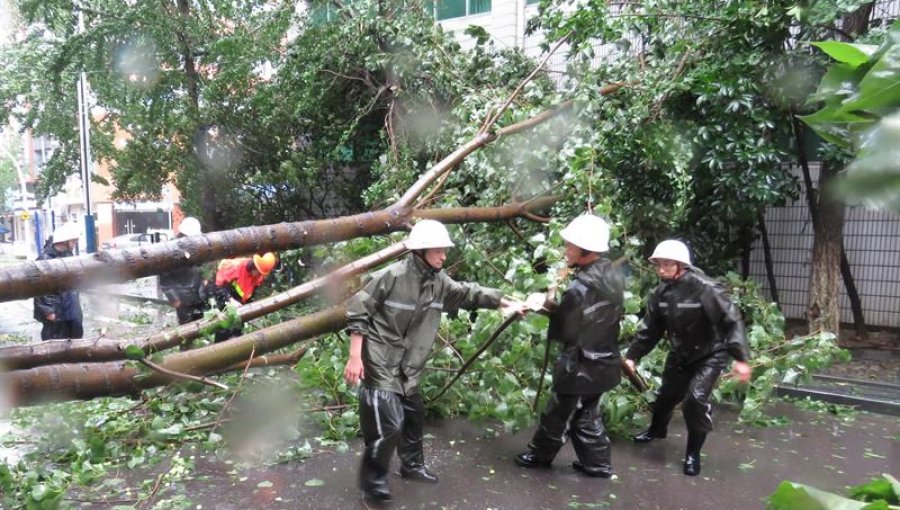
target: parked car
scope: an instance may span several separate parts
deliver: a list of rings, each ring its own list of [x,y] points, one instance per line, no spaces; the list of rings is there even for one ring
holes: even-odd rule
[[[147,233],[140,233],[126,234],[114,237],[100,244],[100,250],[131,248],[146,244],[152,244],[158,242],[165,242],[172,238],[171,231],[163,230],[153,230]]]

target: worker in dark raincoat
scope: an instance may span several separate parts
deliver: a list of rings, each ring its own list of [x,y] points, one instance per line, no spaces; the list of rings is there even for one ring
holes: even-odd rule
[[[635,442],[645,443],[666,437],[668,425],[675,407],[680,401],[689,436],[682,470],[686,475],[695,476],[701,472],[700,453],[706,437],[713,427],[710,397],[720,374],[727,366],[729,356],[734,357],[733,372],[743,382],[749,382],[751,374],[744,326],[738,309],[726,294],[722,285],[692,266],[688,248],[681,241],[667,240],[658,245],[649,260],[654,263],[661,282],[648,298],[647,309],[633,343],[627,352],[625,363],[633,371],[636,362],[653,349],[663,336],[667,336],[670,344],[660,389],[652,408],[653,414],[649,429],[633,438]]]
[[[551,302],[541,305],[551,311],[548,339],[562,344],[562,349],[556,361],[553,373],[553,393],[540,419],[540,423],[526,451],[514,457],[516,464],[529,468],[549,466],[566,440],[571,439],[578,460],[572,464],[576,470],[589,476],[607,478],[612,476],[610,443],[598,405],[603,393],[615,387],[621,379],[621,362],[618,344],[619,325],[622,316],[624,279],[621,273],[603,254],[608,251],[610,232],[608,225],[601,217],[585,214],[573,220],[560,234],[566,242],[565,254],[567,265],[577,270],[558,306]],[[534,299],[543,300],[543,294],[529,296],[528,303],[533,306]]]
[[[79,339],[83,337],[83,314],[81,306],[79,292],[72,290],[64,290],[57,293],[41,296],[34,298],[34,318],[42,323],[41,340],[60,339]],[[59,258],[71,257],[80,238],[81,228],[77,223],[66,223],[56,228],[52,236],[52,242],[47,243],[37,260],[47,260]]]
[[[345,369],[345,381],[351,385],[363,382],[359,392],[361,429],[365,444],[359,475],[360,485],[368,501],[379,503],[391,500],[387,477],[393,453],[397,449],[401,463],[400,473],[403,478],[426,483],[437,483],[439,478],[426,467],[423,449],[424,405],[419,389],[420,378],[434,341],[443,312],[464,309],[510,307],[521,313],[524,307],[522,303],[505,298],[499,290],[482,287],[476,284],[456,282],[442,270],[448,248],[454,246],[444,225],[434,220],[422,220],[413,227],[406,244],[412,254],[375,274],[365,287],[352,298],[348,306],[347,317],[351,341],[349,356]]]
[[[209,306],[205,298],[205,291],[206,281],[202,278],[200,266],[185,265],[171,271],[160,274],[158,282],[160,291],[176,312],[178,323],[183,324],[197,320],[203,317],[204,312]],[[178,238],[189,236],[196,236],[202,234],[201,224],[195,217],[187,217],[180,221]]]

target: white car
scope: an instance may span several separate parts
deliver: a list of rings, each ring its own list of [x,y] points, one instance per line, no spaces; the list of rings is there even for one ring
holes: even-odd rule
[[[147,244],[152,244],[158,242],[165,242],[172,238],[171,232],[166,230],[158,230],[145,233],[126,234],[114,237],[100,244],[100,250],[131,248]]]

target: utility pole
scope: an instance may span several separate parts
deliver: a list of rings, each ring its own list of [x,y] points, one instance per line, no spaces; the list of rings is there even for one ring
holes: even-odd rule
[[[84,223],[86,231],[86,238],[87,252],[92,253],[96,251],[96,244],[94,222],[91,206],[90,189],[92,170],[92,164],[90,146],[90,112],[87,93],[88,87],[86,73],[82,70],[78,82],[77,98],[78,106],[78,116],[80,139],[80,167],[83,185],[83,192],[85,212]],[[84,33],[83,12],[79,9],[78,18],[78,34]]]

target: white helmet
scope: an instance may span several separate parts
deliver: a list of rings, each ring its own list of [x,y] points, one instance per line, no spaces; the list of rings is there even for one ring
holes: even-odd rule
[[[676,261],[691,266],[691,261],[690,252],[685,244],[680,241],[674,240],[665,240],[658,244],[649,259],[651,261],[658,259],[664,259]]]
[[[200,222],[196,218],[192,217],[185,217],[179,225],[179,233],[188,236],[193,236],[202,234],[202,230]]]
[[[454,245],[445,226],[436,220],[424,219],[414,225],[406,242],[407,249],[412,250],[438,248],[448,248]]]
[[[561,237],[566,241],[585,250],[592,252],[605,252],[609,250],[610,228],[606,221],[599,217],[591,214],[587,214],[574,218],[560,233]]]
[[[53,243],[59,243],[79,239],[81,234],[81,228],[78,224],[72,223],[66,223],[59,226],[54,230],[52,237],[53,239]]]

